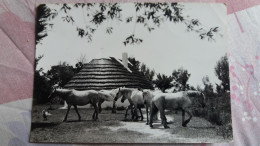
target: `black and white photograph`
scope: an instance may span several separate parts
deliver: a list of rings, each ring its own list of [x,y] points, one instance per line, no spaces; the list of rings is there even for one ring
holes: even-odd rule
[[[232,128],[230,94],[229,68],[227,48],[227,9],[225,3],[169,3],[165,2],[143,3],[128,2],[130,3],[84,3],[42,4],[37,7],[36,24],[36,41],[34,87],[32,111],[32,119],[30,137],[30,142],[37,143],[218,143],[229,142],[233,140]]]

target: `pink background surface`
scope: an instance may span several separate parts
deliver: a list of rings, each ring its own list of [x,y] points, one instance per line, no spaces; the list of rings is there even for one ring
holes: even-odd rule
[[[23,0],[19,1],[15,0],[0,0],[0,118],[0,137],[1,145],[13,144],[34,145],[28,143],[30,126],[30,112],[32,99],[33,83],[33,72],[35,49],[34,37],[35,33],[35,6],[41,3],[50,3],[50,1],[38,0]],[[230,67],[232,114],[234,138],[234,142],[224,145],[259,145],[260,141],[259,137],[260,133],[260,105],[260,17],[260,0],[186,0],[180,2],[225,2],[228,7],[228,29],[229,41],[228,47]],[[51,3],[80,2],[89,2],[81,0],[74,1],[70,0],[53,0]],[[106,2],[104,1],[94,1],[97,2]]]

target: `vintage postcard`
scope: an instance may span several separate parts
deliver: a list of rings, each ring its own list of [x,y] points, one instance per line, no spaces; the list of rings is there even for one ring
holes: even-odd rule
[[[228,54],[227,53],[227,14],[226,5],[222,3],[165,3],[91,3],[61,4],[42,4],[37,7],[36,30],[36,44],[34,90],[30,142],[53,143],[213,143],[228,142],[233,139],[232,130]]]

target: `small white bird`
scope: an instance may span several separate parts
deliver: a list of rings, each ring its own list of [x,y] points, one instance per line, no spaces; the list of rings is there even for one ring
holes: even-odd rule
[[[48,110],[43,110],[42,112],[43,120],[46,121],[47,120],[47,116],[53,115],[49,113]]]

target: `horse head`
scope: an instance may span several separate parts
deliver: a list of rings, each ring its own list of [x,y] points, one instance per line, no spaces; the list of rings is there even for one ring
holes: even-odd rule
[[[124,102],[126,98],[125,93],[126,92],[125,88],[119,88],[115,98],[115,102],[116,101],[121,97],[122,97],[121,100],[122,104]],[[122,89],[123,89],[123,90],[122,91]]]
[[[122,96],[121,100],[122,104],[125,100],[127,98],[124,96]]]
[[[53,86],[52,86],[50,94],[48,97],[48,98],[52,99],[54,96],[55,98],[56,90],[57,87],[55,85]]]
[[[121,90],[120,86],[117,90],[116,96],[115,96],[114,100],[117,101],[119,97],[120,98],[121,97],[121,93],[120,88]]]
[[[143,90],[143,96],[144,104],[151,103],[152,99],[154,95],[153,95],[152,91],[148,90]]]

